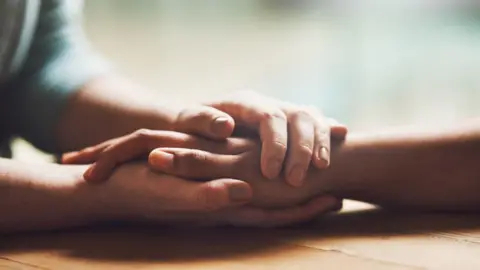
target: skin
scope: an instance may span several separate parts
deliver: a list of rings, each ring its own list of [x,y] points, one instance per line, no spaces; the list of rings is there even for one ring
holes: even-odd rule
[[[62,116],[57,128],[58,151],[63,152],[74,151],[131,133],[138,129],[167,130],[195,134],[212,139],[225,139],[238,130],[246,130],[259,136],[262,143],[261,169],[264,176],[271,179],[279,176],[280,172],[285,164],[285,179],[292,186],[302,186],[305,177],[305,173],[311,162],[318,168],[326,168],[330,163],[330,134],[331,126],[340,132],[333,132],[339,136],[346,136],[346,127],[329,121],[316,109],[289,104],[272,99],[251,91],[244,91],[201,105],[189,105],[167,100],[159,102],[157,97],[147,95],[148,91],[121,77],[110,75],[89,82],[73,96]],[[94,182],[102,179],[93,177],[86,179]]]
[[[282,155],[275,162],[293,159],[307,165],[314,157],[313,150],[317,143],[329,148],[329,141],[296,127],[287,131],[287,126],[307,127],[307,130],[321,129],[324,136],[330,136],[330,124],[322,120],[318,112],[305,110],[298,106],[279,104],[267,98],[250,92],[243,94],[243,101],[224,99],[210,105],[188,105],[165,100],[163,104],[150,96],[143,88],[119,76],[107,75],[86,84],[72,96],[61,116],[56,131],[57,150],[61,152],[75,150],[105,141],[115,142],[113,139],[137,130],[131,138],[142,141],[149,136],[146,128],[157,130],[173,130],[197,134],[202,137],[219,141],[224,139],[240,128],[259,135],[263,142],[264,168],[269,166],[272,153],[277,156],[280,151],[286,152],[286,146],[293,150],[288,156]],[[89,210],[104,204],[91,194],[84,193],[83,184],[78,184],[87,166],[74,167],[63,165],[25,164],[20,162],[0,159],[0,213],[1,231],[43,229],[88,224],[97,221],[125,219],[137,221],[138,213],[133,212],[132,217],[116,216],[118,203],[107,204],[112,206],[98,213]],[[154,182],[169,183],[156,188],[163,190],[190,190],[189,194],[182,191],[177,198],[167,193],[156,193],[152,200],[161,202],[161,209],[175,211],[180,203],[184,205],[194,220],[204,216],[205,211],[222,211],[232,213],[231,208],[246,204],[251,198],[251,187],[245,182],[234,179],[217,179],[203,183],[193,182],[185,186],[187,180],[164,175],[150,175],[148,179],[159,178]],[[324,197],[300,206],[273,212],[258,208],[237,208],[241,212],[253,213],[260,218],[244,220],[237,218],[238,214],[230,214],[228,218],[212,218],[210,222],[256,226],[280,226],[308,219],[315,215],[337,207],[338,203],[333,197]],[[148,195],[153,187],[144,182],[131,181],[141,176],[137,171],[145,172],[145,165],[120,175],[115,173],[104,187],[98,188],[109,201],[118,198],[127,199],[130,195],[132,204]],[[141,187],[138,193],[132,194],[112,188],[110,181],[117,183],[117,179],[130,179],[132,185],[130,189]],[[163,140],[160,146],[179,147],[194,146],[170,139]],[[305,142],[309,142],[310,155],[296,156],[296,149]],[[156,217],[155,221],[163,221],[164,213],[155,208],[151,208],[151,215]],[[289,134],[300,140],[287,145]],[[272,175],[276,172],[268,171],[266,175]],[[298,184],[302,183],[298,179],[293,181]],[[177,221],[175,215],[170,222]],[[149,149],[145,143],[142,149]],[[228,221],[235,216],[235,222]],[[58,213],[51,210],[59,208]],[[171,181],[157,181],[167,179]],[[18,198],[22,198],[20,205]],[[232,112],[233,117],[227,113]]]
[[[239,153],[227,155],[189,149],[157,149],[149,155],[149,165],[167,173],[201,179],[219,177],[220,185],[213,185],[209,182],[197,182],[155,173],[142,163],[129,163],[119,166],[108,181],[99,185],[88,185],[81,176],[88,166],[45,165],[23,164],[9,160],[0,160],[0,197],[4,203],[0,204],[0,227],[2,232],[24,229],[54,228],[76,225],[90,224],[107,220],[146,220],[164,223],[232,224],[243,226],[275,226],[281,223],[267,223],[272,218],[283,219],[283,225],[313,217],[321,212],[319,206],[329,204],[330,209],[334,207],[335,201],[321,201],[325,196],[305,208],[289,208],[297,218],[285,217],[281,212],[251,211],[256,206],[275,208],[304,202],[319,194],[328,194],[377,204],[386,207],[420,210],[455,211],[480,211],[480,198],[477,193],[480,187],[478,163],[480,156],[480,120],[473,120],[462,124],[434,130],[408,129],[349,136],[345,142],[336,146],[332,154],[333,166],[324,171],[310,170],[305,185],[298,188],[289,187],[284,181],[267,180],[263,177],[258,166],[260,158],[260,145],[251,143]],[[249,183],[253,197],[249,206],[219,210],[204,202],[216,202],[217,193],[207,192],[208,195],[186,197],[187,190],[209,190],[216,187],[223,187],[226,182]],[[168,203],[153,203],[168,199]],[[170,190],[183,190],[179,194]],[[201,205],[205,206],[199,211],[197,204]],[[20,197],[27,198],[18,203]],[[158,192],[167,191],[167,195]],[[189,200],[184,198],[200,198]]]
[[[233,177],[244,180],[252,186],[253,192],[252,205],[264,207],[282,207],[299,203],[320,194],[331,194],[338,197],[364,201],[385,207],[421,210],[466,211],[480,211],[480,197],[477,192],[480,188],[480,171],[477,164],[480,159],[480,120],[473,120],[456,126],[423,131],[419,128],[408,128],[362,135],[357,133],[349,136],[345,142],[337,145],[332,153],[332,166],[326,171],[309,170],[305,184],[298,188],[289,187],[280,179],[269,181],[265,179],[257,169],[261,154],[258,146],[241,154],[221,155],[197,150],[168,148],[158,149],[151,153],[149,159],[150,165],[159,171],[191,178],[208,179],[212,177]]]
[[[337,207],[335,198],[325,196],[311,201],[300,207],[291,207],[282,211],[268,210],[252,207],[240,207],[252,196],[250,186],[242,181],[224,178],[205,182],[196,182],[176,177],[154,173],[143,162],[126,164],[119,167],[107,182],[101,185],[90,185],[84,181],[82,175],[87,167],[83,165],[33,164],[19,162],[7,159],[0,159],[0,197],[3,201],[0,205],[0,233],[9,233],[30,230],[48,230],[74,226],[90,225],[110,221],[151,222],[162,224],[199,226],[224,224],[246,226],[280,226],[310,219],[319,214]],[[231,191],[227,187],[247,188],[247,193],[241,192],[232,197]]]

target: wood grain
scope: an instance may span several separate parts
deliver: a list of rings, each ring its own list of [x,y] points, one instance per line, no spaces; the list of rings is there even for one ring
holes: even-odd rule
[[[373,209],[362,204],[348,202],[343,213],[323,217],[311,224],[292,228],[278,229],[239,229],[235,228],[179,229],[160,227],[151,227],[115,226],[91,228],[82,228],[62,231],[0,236],[0,269],[191,269],[412,269],[480,269],[480,246],[478,242],[480,238],[480,218],[474,215],[424,214],[390,213]]]

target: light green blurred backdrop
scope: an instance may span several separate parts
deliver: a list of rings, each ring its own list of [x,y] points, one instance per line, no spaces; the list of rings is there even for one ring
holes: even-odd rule
[[[265,93],[296,102],[316,105],[323,108],[326,112],[357,128],[365,129],[385,125],[417,123],[439,123],[480,114],[480,13],[476,1],[338,1],[186,0],[101,0],[86,0],[85,25],[92,42],[122,70],[149,86],[163,96],[175,95],[190,99],[200,99],[243,88],[252,88]]]
[[[480,115],[480,4],[475,0],[405,0],[401,1],[291,0],[86,0],[84,21],[87,33],[96,47],[112,60],[119,70],[142,82],[158,93],[158,98],[174,96],[190,100],[201,100],[244,88],[251,88],[264,93],[295,102],[319,106],[328,114],[338,118],[356,130],[374,129],[380,126],[407,124],[434,125]]]
[[[480,115],[480,2],[473,0],[416,0],[388,1],[360,0],[356,1],[336,0],[85,0],[84,25],[92,43],[123,72],[143,83],[158,94],[159,99],[174,96],[190,100],[203,100],[243,88],[251,88],[269,95],[299,103],[319,106],[327,113],[350,125],[353,130],[369,130],[384,126],[410,124],[437,125]]]

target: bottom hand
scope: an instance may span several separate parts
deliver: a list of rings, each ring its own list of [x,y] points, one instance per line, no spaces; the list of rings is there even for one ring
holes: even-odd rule
[[[329,212],[336,211],[342,208],[342,201],[328,195],[324,195],[311,200],[305,204],[282,209],[270,210],[254,207],[245,206],[227,210],[222,213],[215,213],[220,221],[222,221],[227,225],[246,227],[276,227],[293,225],[309,221],[322,214]]]
[[[279,209],[266,209],[249,206],[245,206],[252,197],[252,191],[249,184],[240,180],[228,179],[218,179],[205,182],[196,182],[168,175],[153,173],[144,163],[130,163],[121,166],[115,171],[110,180],[103,184],[93,188],[98,188],[102,206],[108,205],[111,211],[118,213],[116,218],[127,219],[134,221],[141,219],[168,224],[182,224],[206,226],[223,225],[265,227],[284,226],[307,221],[312,219],[320,214],[338,209],[339,205],[337,200],[330,196],[325,196],[314,199],[302,205]]]

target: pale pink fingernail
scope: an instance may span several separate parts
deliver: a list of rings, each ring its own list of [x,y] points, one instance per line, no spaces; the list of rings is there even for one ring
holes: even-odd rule
[[[229,125],[228,127],[229,119],[225,117],[217,117],[212,123],[211,127],[211,131],[216,135],[220,136],[224,136],[229,130]]]
[[[92,171],[93,171],[95,167],[95,163],[91,165],[90,165],[86,171],[84,172],[83,176],[86,181],[90,181],[93,180],[92,177]]]
[[[173,168],[174,164],[174,155],[170,153],[163,151],[159,150],[155,150],[150,153],[149,158],[149,162],[152,167],[159,169],[169,169]]]
[[[323,168],[324,168],[328,167],[330,162],[329,161],[329,154],[326,148],[324,147],[320,147],[317,152],[316,154],[316,158],[318,162],[319,165]]]

